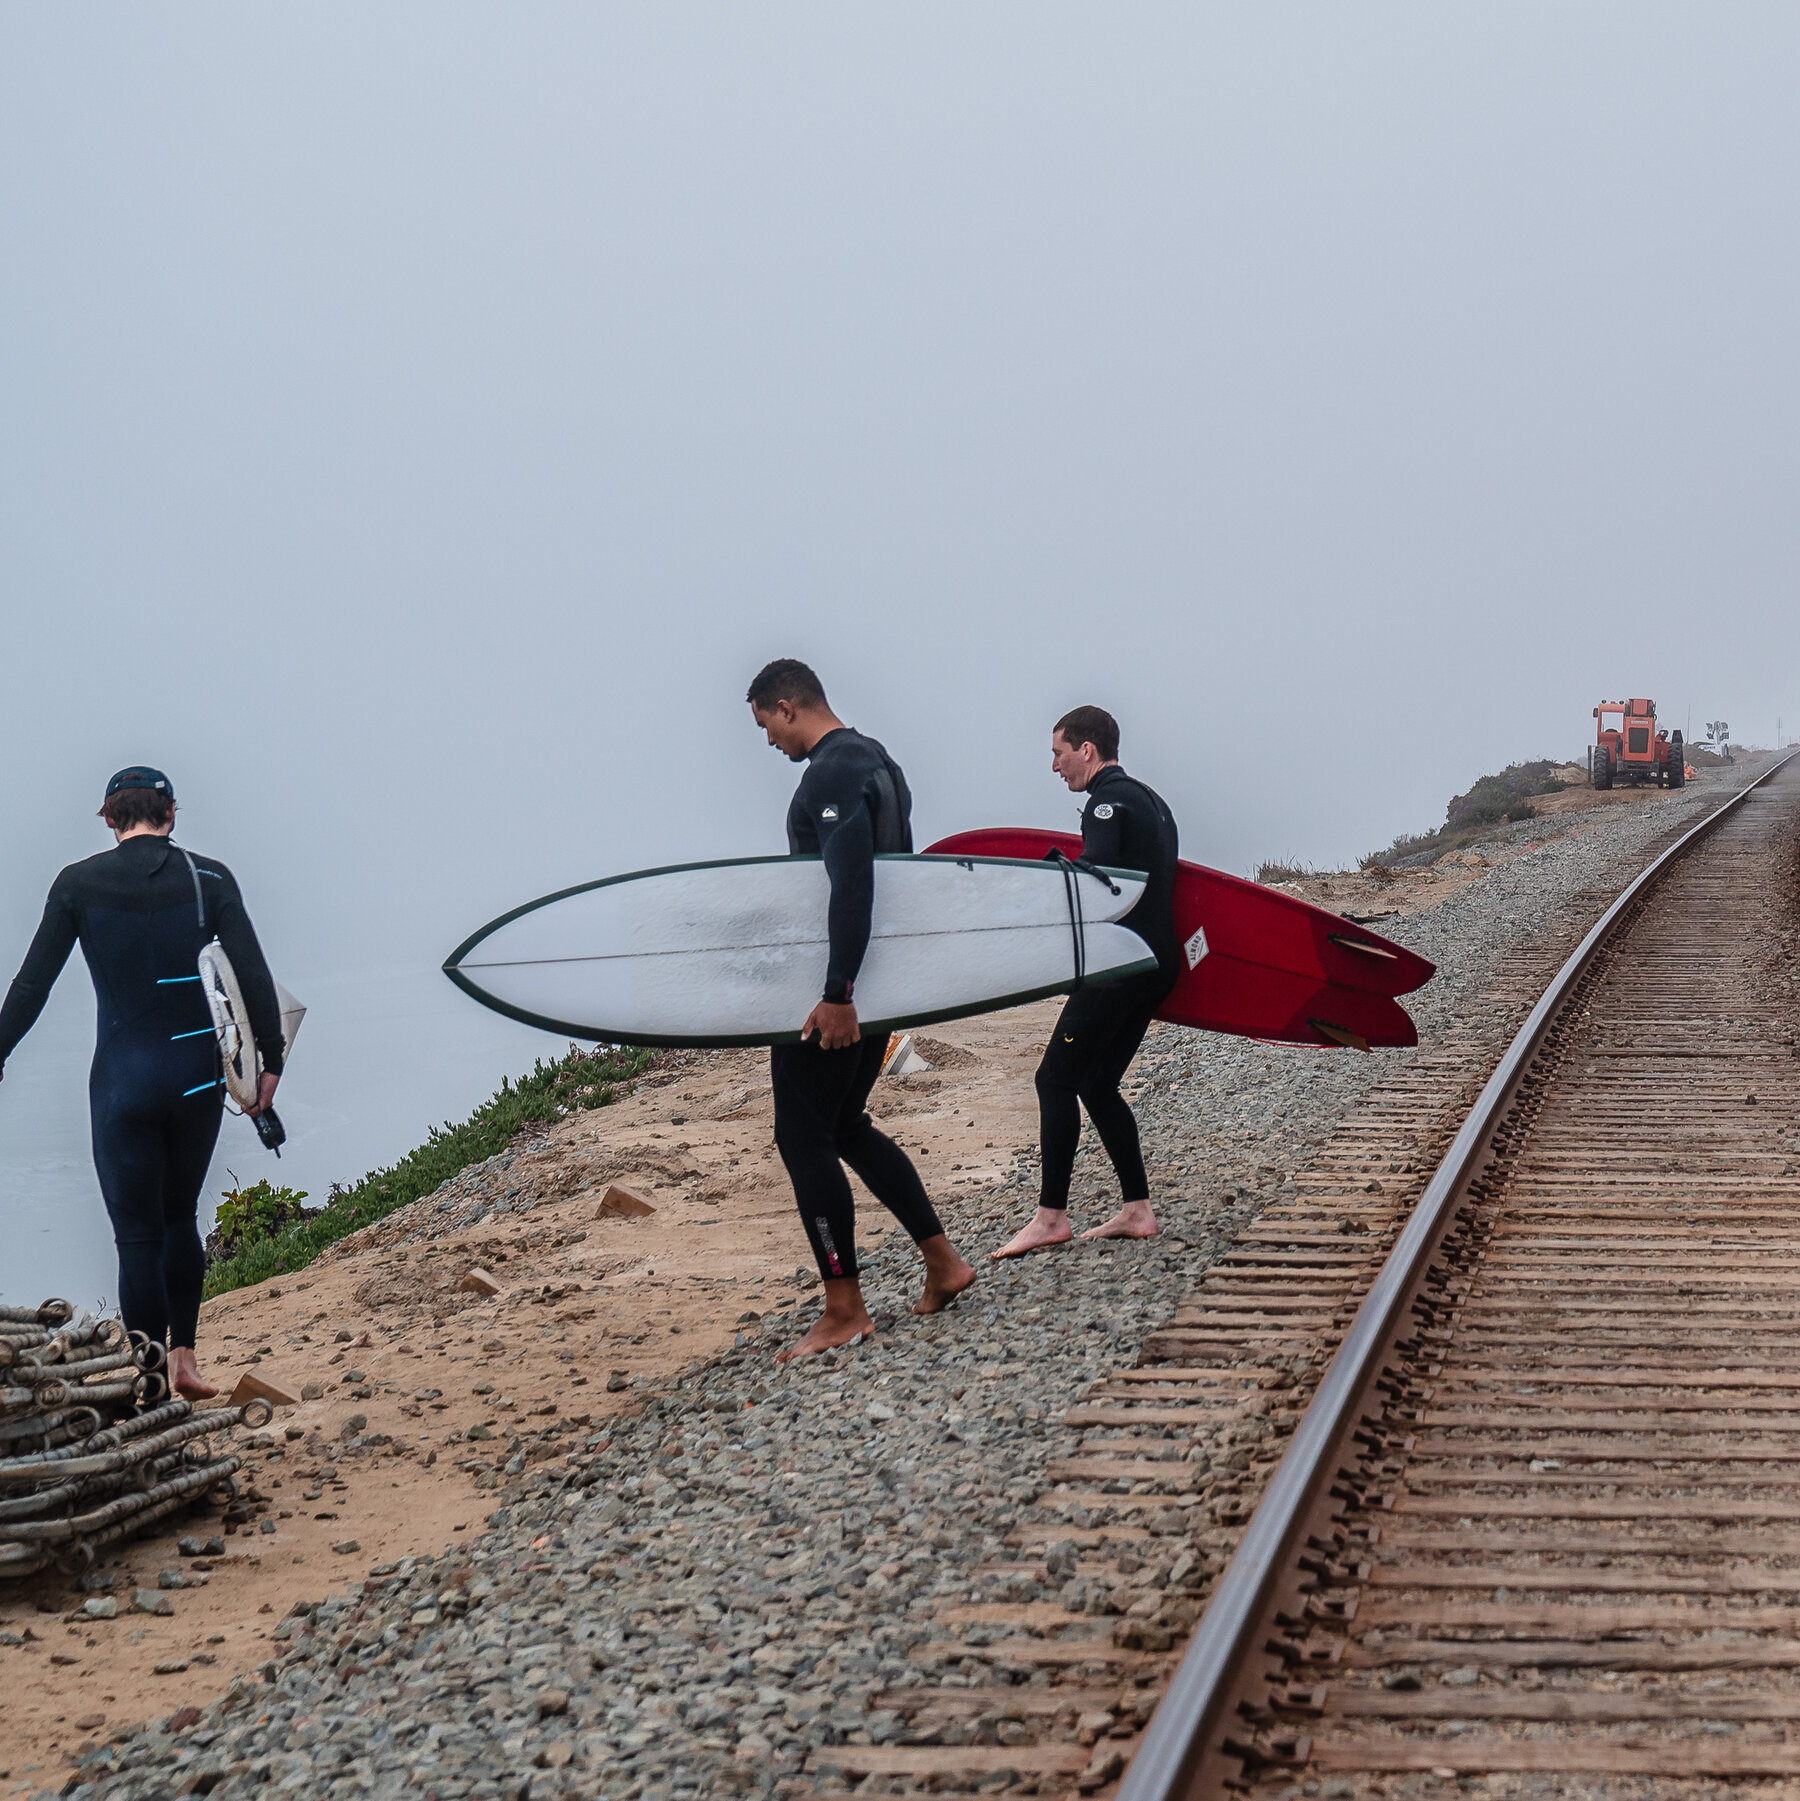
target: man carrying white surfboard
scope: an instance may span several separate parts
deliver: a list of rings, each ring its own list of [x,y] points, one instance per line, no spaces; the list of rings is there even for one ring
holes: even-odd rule
[[[746,698],[770,745],[808,768],[790,805],[787,827],[790,854],[821,857],[830,880],[827,958],[821,997],[801,1027],[800,1043],[772,1046],[771,1067],[776,1139],[824,1285],[825,1309],[799,1343],[779,1355],[783,1362],[843,1345],[875,1331],[860,1288],[854,1238],[854,1200],[843,1166],[847,1163],[915,1241],[926,1264],[926,1280],[915,1314],[938,1312],[975,1280],[975,1272],[951,1246],[912,1164],[902,1149],[875,1127],[865,1108],[886,1051],[886,1033],[862,1037],[853,990],[870,939],[876,853],[911,851],[910,794],[901,771],[878,742],[850,729],[831,710],[817,675],[802,661],[778,658],[752,681]]]
[[[254,1099],[244,1107],[252,1117],[269,1111],[283,1065],[281,1015],[276,989],[234,878],[222,862],[184,852],[170,841],[176,806],[169,778],[154,767],[132,766],[112,776],[100,813],[115,836],[117,848],[66,867],[52,885],[41,924],[0,1009],[0,1067],[36,1020],[75,943],[82,944],[99,1002],[96,1044],[89,1084],[93,1154],[119,1257],[120,1308],[126,1328],[168,1345],[170,1385],[191,1401],[218,1393],[199,1373],[195,1343],[205,1264],[197,1226],[197,1202],[220,1127],[224,1089],[217,1036],[196,968],[198,952],[214,935],[235,969],[262,1058]]]
[[[1083,817],[1083,860],[1107,867],[1143,871],[1149,877],[1141,899],[1119,922],[1143,938],[1158,960],[1156,971],[1077,989],[1063,1008],[1035,1078],[1040,1108],[1041,1183],[1039,1207],[1030,1223],[992,1256],[1003,1259],[1071,1241],[1067,1197],[1080,1131],[1080,1109],[1085,1106],[1120,1183],[1122,1206],[1115,1216],[1082,1237],[1149,1237],[1158,1234],[1135,1118],[1119,1085],[1156,1012],[1174,986],[1182,963],[1172,907],[1179,845],[1176,824],[1166,804],[1148,786],[1128,776],[1118,762],[1119,726],[1101,707],[1083,706],[1068,712],[1052,730],[1052,768],[1072,792],[1088,795]]]

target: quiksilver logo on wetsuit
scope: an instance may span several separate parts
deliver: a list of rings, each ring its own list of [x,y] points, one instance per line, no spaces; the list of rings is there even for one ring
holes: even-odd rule
[[[839,816],[837,806],[831,805],[823,808],[821,812],[821,820],[836,820]]]

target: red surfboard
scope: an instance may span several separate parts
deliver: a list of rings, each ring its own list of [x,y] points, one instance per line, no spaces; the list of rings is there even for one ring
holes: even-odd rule
[[[1268,1040],[1360,1048],[1416,1045],[1415,1024],[1394,997],[1418,988],[1435,974],[1434,964],[1340,916],[1255,883],[1185,861],[1179,862],[1174,894],[1175,923],[1184,946],[1184,969],[1157,1017],[1175,1024]],[[1053,851],[1079,858],[1082,848],[1080,836],[1030,828],[993,828],[955,834],[928,847],[928,854],[1041,858]]]

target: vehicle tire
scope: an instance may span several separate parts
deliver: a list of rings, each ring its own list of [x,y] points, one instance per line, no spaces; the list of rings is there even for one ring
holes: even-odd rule
[[[1669,763],[1669,786],[1674,789],[1683,788],[1685,781],[1685,747],[1682,734],[1678,730],[1671,735]]]
[[[1612,771],[1609,748],[1598,745],[1595,750],[1592,781],[1595,790],[1609,790],[1612,786]]]

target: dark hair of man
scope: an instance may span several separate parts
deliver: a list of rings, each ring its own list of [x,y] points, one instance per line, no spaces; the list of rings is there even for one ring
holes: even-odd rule
[[[1121,731],[1113,715],[1096,706],[1079,706],[1066,713],[1056,724],[1054,730],[1073,748],[1078,748],[1084,743],[1092,743],[1104,763],[1117,760]]]
[[[173,818],[174,802],[168,794],[145,788],[124,788],[116,791],[105,800],[100,815],[111,829],[125,832],[142,825],[149,825],[159,829]]]
[[[778,701],[786,700],[799,709],[824,709],[828,704],[820,680],[808,664],[792,658],[779,658],[767,663],[750,684],[746,698],[753,708],[763,712],[769,712]]]

